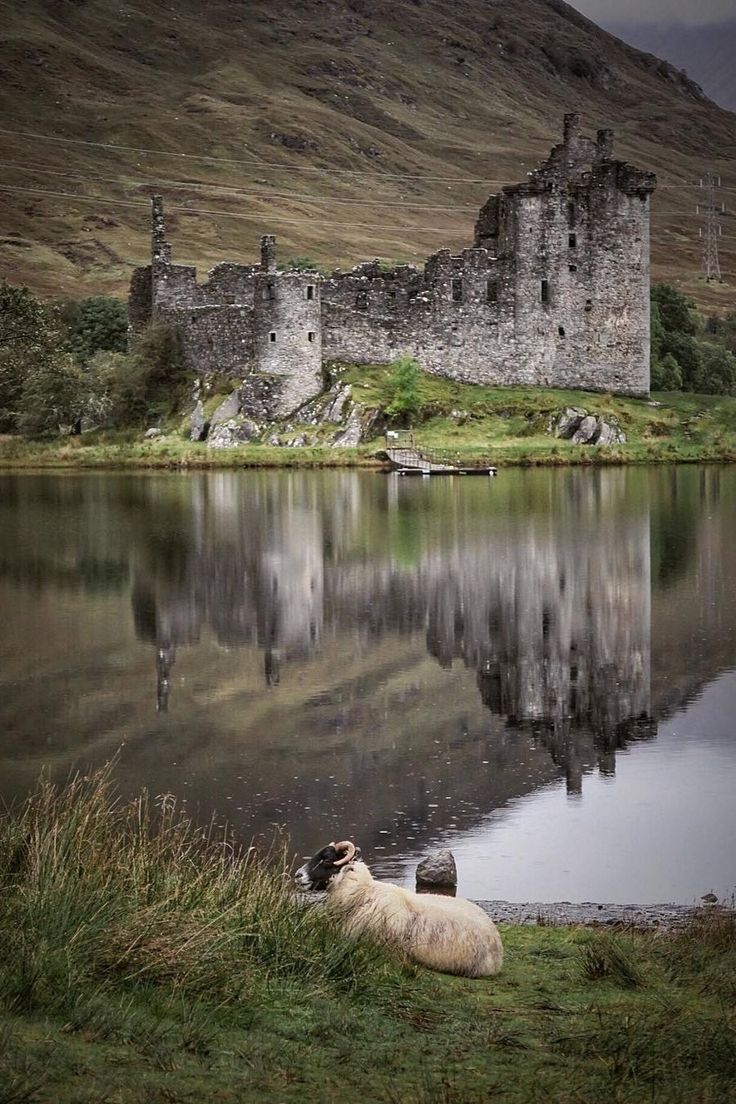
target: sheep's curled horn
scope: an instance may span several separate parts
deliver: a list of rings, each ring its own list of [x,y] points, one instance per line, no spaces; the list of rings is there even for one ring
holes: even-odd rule
[[[356,846],[350,841],[340,841],[342,842],[331,844],[338,852],[347,851],[343,858],[337,860],[332,864],[337,867],[345,865],[351,861],[354,857],[356,852]]]

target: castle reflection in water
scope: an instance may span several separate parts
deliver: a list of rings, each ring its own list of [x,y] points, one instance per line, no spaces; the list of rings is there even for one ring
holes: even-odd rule
[[[135,557],[132,596],[136,633],[154,646],[157,709],[169,708],[177,654],[209,633],[224,647],[257,646],[263,653],[263,679],[276,695],[290,665],[301,665],[344,638],[367,649],[389,635],[424,637],[427,651],[444,670],[460,663],[473,672],[481,701],[510,733],[520,733],[548,752],[555,766],[564,771],[569,793],[579,793],[586,768],[613,774],[617,749],[657,734],[651,706],[651,561],[649,500],[628,497],[625,471],[555,473],[555,481],[530,483],[530,500],[504,498],[503,482],[464,484],[462,497],[451,487],[353,473],[333,474],[325,485],[307,474],[248,481],[224,473],[191,482],[191,498],[164,540],[151,542]],[[154,511],[160,487],[149,486]]]

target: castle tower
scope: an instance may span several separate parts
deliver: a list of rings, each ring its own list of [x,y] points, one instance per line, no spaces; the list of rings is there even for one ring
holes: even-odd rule
[[[279,394],[275,402],[274,416],[287,416],[322,390],[322,352],[321,277],[313,271],[278,272],[276,266],[276,245],[274,236],[267,235],[261,240],[261,269],[254,277],[254,359],[256,372],[277,377]]]
[[[171,247],[167,238],[163,202],[163,197],[155,194],[152,198],[152,264],[154,268],[158,265],[167,265],[171,263]]]

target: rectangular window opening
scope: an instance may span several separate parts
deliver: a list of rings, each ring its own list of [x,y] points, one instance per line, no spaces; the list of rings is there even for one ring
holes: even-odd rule
[[[271,301],[275,300],[276,296],[275,287],[273,284],[269,283],[263,290],[262,295],[263,299],[267,301]]]
[[[573,264],[569,265],[569,272],[573,273],[577,272],[577,265]]]
[[[307,300],[314,300],[314,285],[308,285],[306,291],[307,292],[306,296]]]
[[[233,304],[235,301],[235,296],[232,294],[224,294],[224,300],[226,304]]]
[[[575,202],[568,202],[568,206],[567,208],[568,214],[568,218],[570,222],[574,222],[576,214]]]
[[[568,236],[568,244],[570,249],[576,248],[577,241],[576,240],[576,234],[571,232]]]
[[[272,331],[269,334],[269,338],[270,342],[274,343],[276,340],[276,332]]]
[[[498,300],[498,285],[496,279],[489,279],[487,282],[487,302],[492,303],[496,303]]]
[[[584,308],[586,312],[590,312],[592,309],[592,302],[591,298],[586,300],[585,308]]]
[[[355,308],[358,310],[368,310],[368,291],[362,290],[357,292],[355,300]]]
[[[549,282],[546,278],[541,281],[541,303],[548,303],[550,299],[549,292]]]
[[[559,326],[558,327],[558,333],[560,337],[565,337],[565,328],[561,325]]]
[[[463,298],[463,283],[462,278],[452,278],[452,298],[453,302],[462,302]]]
[[[308,334],[308,338],[309,342],[313,343],[315,340],[316,335],[314,331],[309,331]]]

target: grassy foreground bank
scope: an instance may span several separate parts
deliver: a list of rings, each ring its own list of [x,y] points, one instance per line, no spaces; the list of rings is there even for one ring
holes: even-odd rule
[[[122,804],[114,795],[108,771],[57,790],[43,783],[25,806],[0,821],[0,1102],[115,1102],[308,1101],[469,1104],[484,1101],[722,1102],[736,1099],[736,930],[726,918],[701,919],[677,936],[505,927],[506,963],[501,977],[473,982],[420,971],[382,947],[345,941],[318,910],[297,905],[277,856],[269,862],[190,826],[176,814],[171,797]]]
[[[732,462],[736,460],[736,397],[663,392],[644,400],[588,392],[545,389],[480,387],[422,374],[419,384],[419,408],[414,429],[418,443],[446,450],[460,462],[505,465],[543,465],[696,462]],[[376,467],[383,440],[380,436],[355,448],[330,448],[338,427],[301,424],[296,419],[279,435],[284,443],[301,435],[310,443],[298,448],[255,443],[235,449],[215,450],[187,439],[186,421],[168,424],[159,438],[144,441],[142,431],[94,431],[78,436],[35,441],[17,437],[0,437],[0,468],[141,468]],[[575,407],[618,424],[627,436],[626,444],[600,446],[578,445],[553,437],[552,426],[566,407]],[[353,399],[366,409],[385,410],[391,401],[390,367],[349,367],[338,370],[335,379],[351,385]]]

